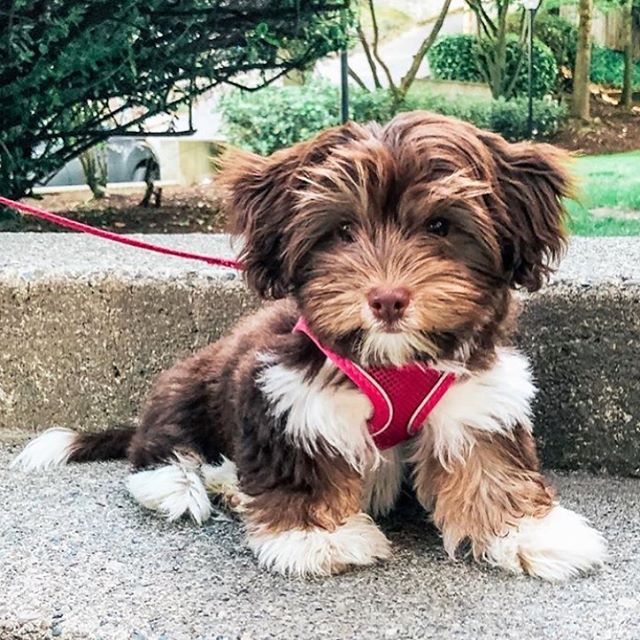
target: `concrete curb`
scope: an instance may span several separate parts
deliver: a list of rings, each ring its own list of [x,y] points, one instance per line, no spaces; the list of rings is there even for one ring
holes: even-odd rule
[[[6,434],[18,430],[36,431],[58,423],[81,429],[103,428],[116,422],[130,420],[135,414],[153,376],[169,364],[221,335],[243,314],[258,304],[234,272],[151,254],[72,234],[0,234],[0,334],[4,346],[0,354],[0,428]],[[596,471],[640,476],[640,238],[575,239],[560,272],[541,293],[526,298],[519,343],[531,355],[541,391],[536,406],[536,427],[545,465],[564,469],[585,468]],[[186,236],[155,236],[152,240],[172,246],[215,255],[233,255],[227,237],[196,235]]]

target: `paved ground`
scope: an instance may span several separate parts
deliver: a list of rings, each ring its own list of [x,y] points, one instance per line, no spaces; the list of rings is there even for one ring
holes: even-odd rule
[[[233,270],[219,269],[203,263],[165,256],[79,234],[41,233],[0,233],[0,283],[15,280],[35,281],[40,279],[71,278],[103,278],[110,273],[116,273],[118,277],[138,280],[219,278],[225,281],[239,279],[239,274]],[[609,282],[640,282],[640,239],[632,237],[606,237],[594,238],[572,237],[567,254],[552,282],[570,282],[577,285],[602,284]],[[213,256],[232,257],[231,239],[226,234],[155,234],[131,235],[131,237],[174,248]]]
[[[540,638],[578,640],[586,638],[636,640],[640,635],[640,481],[575,475],[554,475],[565,504],[590,517],[610,540],[612,560],[602,574],[555,586],[526,578],[512,577],[465,562],[453,563],[444,556],[435,533],[424,524],[424,516],[409,503],[383,525],[395,546],[395,557],[385,565],[325,580],[290,580],[260,572],[243,544],[239,524],[222,516],[199,529],[188,523],[168,524],[134,506],[124,491],[125,464],[111,463],[71,466],[53,474],[31,476],[6,469],[17,446],[0,445],[0,477],[4,506],[0,524],[0,634],[1,640],[50,638],[159,639],[359,638],[518,639]]]

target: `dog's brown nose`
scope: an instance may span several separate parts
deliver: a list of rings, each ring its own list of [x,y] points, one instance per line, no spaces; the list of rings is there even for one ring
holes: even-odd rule
[[[410,295],[408,289],[401,287],[395,288],[373,288],[367,295],[368,302],[374,316],[378,319],[390,324],[392,324],[402,318],[410,301]]]

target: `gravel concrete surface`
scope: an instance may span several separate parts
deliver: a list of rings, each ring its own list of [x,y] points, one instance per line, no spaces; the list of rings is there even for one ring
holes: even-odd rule
[[[113,272],[135,278],[153,278],[200,276],[235,279],[237,275],[233,270],[215,268],[204,263],[165,256],[106,241],[82,234],[56,233],[0,233],[0,269],[3,279],[13,276],[27,280],[44,277],[65,276],[98,276]],[[568,253],[553,281],[570,281],[583,284],[598,282],[640,282],[640,238],[590,238],[574,237],[571,242]],[[234,255],[229,236],[218,234],[197,234],[155,234],[133,235],[131,237],[169,247],[215,256],[230,257]]]
[[[453,563],[445,556],[435,532],[425,523],[425,516],[409,500],[382,525],[395,546],[394,558],[386,564],[323,580],[286,579],[259,571],[243,543],[239,523],[220,514],[200,529],[187,522],[167,523],[141,509],[127,496],[123,484],[127,469],[124,463],[101,463],[72,466],[53,472],[30,476],[7,468],[18,449],[17,444],[0,444],[0,484],[4,503],[0,526],[0,632],[1,640],[78,639],[175,640],[297,638],[466,639],[636,640],[640,635],[640,480],[552,474],[565,505],[587,515],[610,541],[611,561],[602,573],[557,586],[522,577],[514,577],[464,561]]]

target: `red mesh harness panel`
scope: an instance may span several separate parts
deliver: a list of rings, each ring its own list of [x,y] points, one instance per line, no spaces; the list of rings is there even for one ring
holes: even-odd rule
[[[367,397],[372,402],[373,414],[368,422],[368,429],[378,449],[387,449],[413,436],[421,430],[428,416],[455,380],[455,374],[439,371],[422,363],[414,363],[399,367],[377,367],[363,368],[323,346],[309,328],[305,320],[300,317],[293,330],[306,334],[314,343]]]

